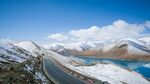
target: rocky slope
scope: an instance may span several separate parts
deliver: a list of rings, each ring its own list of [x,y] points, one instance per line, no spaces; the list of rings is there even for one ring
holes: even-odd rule
[[[25,42],[22,43],[29,48],[23,48],[13,44],[0,44],[0,76],[0,83],[3,84],[9,84],[7,83],[15,84],[19,84],[23,83],[28,84],[41,84],[50,83],[50,81],[44,74],[42,68],[42,59],[40,54],[38,53],[35,54],[35,51],[34,53],[30,52],[31,48],[35,48],[32,50],[37,50],[37,44],[36,46],[33,42],[29,42],[29,40],[27,43]],[[29,47],[30,45],[30,49]],[[20,43],[19,44],[20,46]]]

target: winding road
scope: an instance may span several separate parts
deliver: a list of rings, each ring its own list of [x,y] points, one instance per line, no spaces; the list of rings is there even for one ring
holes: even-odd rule
[[[49,78],[57,84],[85,84],[87,83],[82,80],[69,74],[65,72],[56,65],[55,61],[54,61],[49,57],[43,57],[43,65],[44,71]]]

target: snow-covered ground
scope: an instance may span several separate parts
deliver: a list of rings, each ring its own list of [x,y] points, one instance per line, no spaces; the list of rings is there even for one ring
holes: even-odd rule
[[[119,67],[119,66],[113,64],[99,63],[93,66],[80,66],[76,67],[68,65],[71,68],[79,72],[84,74],[98,79],[104,81],[106,81],[111,84],[150,84],[149,80],[148,82],[144,77],[143,79],[143,76],[133,71]]]
[[[52,58],[56,60],[62,64],[62,65],[71,64],[75,65],[78,64],[82,64],[83,62],[84,61],[78,58],[72,57],[66,57],[56,53],[52,51],[48,50],[45,49],[45,53],[44,51],[45,56],[51,57]]]

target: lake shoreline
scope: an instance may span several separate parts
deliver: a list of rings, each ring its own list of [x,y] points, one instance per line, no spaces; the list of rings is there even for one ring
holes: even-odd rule
[[[150,61],[140,60],[130,60],[122,59],[108,58],[101,58],[93,56],[89,57],[90,56],[75,56],[78,58],[85,60],[85,63],[88,64],[93,64],[91,63],[97,62],[97,63],[99,62],[102,63],[100,62],[105,63],[112,63],[126,69],[129,69],[135,71],[141,74],[146,78],[150,79],[150,78],[149,74],[147,77],[147,73],[150,73],[150,68],[147,68],[146,70],[145,66],[143,70],[143,67],[142,70],[141,70],[141,66],[142,67],[144,66],[143,65],[150,63]],[[138,72],[138,71],[139,70],[140,70],[142,71]]]
[[[72,56],[74,57],[78,57],[76,58],[81,57],[93,58],[104,59],[112,59],[117,60],[130,61],[143,61],[150,62],[150,60],[145,60],[133,59],[129,59],[117,58],[108,57],[104,57],[92,56],[86,56],[83,55],[79,56]]]

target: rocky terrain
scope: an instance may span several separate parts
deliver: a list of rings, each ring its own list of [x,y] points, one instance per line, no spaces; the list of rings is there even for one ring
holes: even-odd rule
[[[0,78],[0,84],[31,84],[53,84],[46,76],[43,71],[42,66],[42,55],[37,53],[36,54],[22,48],[14,45],[12,44],[1,44],[0,47]],[[28,43],[30,43],[29,41]]]

